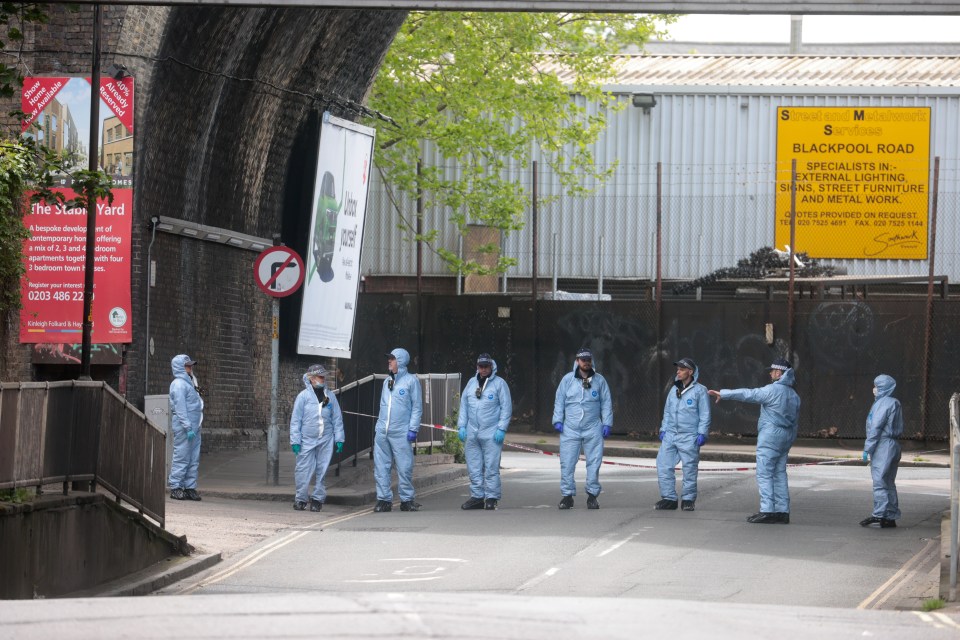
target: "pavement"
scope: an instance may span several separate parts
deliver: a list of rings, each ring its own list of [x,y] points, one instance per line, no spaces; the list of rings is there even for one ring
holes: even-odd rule
[[[168,500],[166,528],[176,535],[184,535],[196,550],[189,560],[158,567],[133,580],[122,581],[83,595],[130,595],[149,592],[203,571],[221,560],[229,560],[262,541],[283,531],[303,526],[302,521],[309,516],[292,510],[295,456],[285,446],[280,452],[278,484],[274,485],[266,479],[267,453],[263,450],[228,450],[202,453],[197,486],[205,501],[201,503]],[[324,520],[371,505],[376,501],[373,462],[368,451],[357,457],[331,464],[326,480],[327,497],[322,514]],[[861,459],[863,440],[800,440],[793,446],[789,459],[790,465],[864,465]],[[466,465],[454,462],[452,454],[440,453],[436,447],[433,454],[422,453],[416,456],[413,480],[418,496],[452,484],[467,482]],[[612,437],[605,442],[604,456],[608,463],[641,468],[654,468],[659,442]],[[710,462],[743,463],[750,469],[755,461],[755,438],[719,438],[712,438],[701,450],[701,470],[708,469]],[[950,467],[947,443],[926,445],[905,440],[901,466]],[[508,450],[553,454],[559,450],[559,435],[554,433],[511,433],[505,444]],[[929,593],[933,586],[932,579],[927,578],[913,590]]]

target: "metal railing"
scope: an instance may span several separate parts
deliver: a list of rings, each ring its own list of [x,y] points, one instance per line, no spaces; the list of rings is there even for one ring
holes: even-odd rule
[[[117,502],[124,501],[163,526],[165,517],[165,433],[149,422],[144,415],[103,381],[61,381],[55,382],[0,383],[0,490],[33,487],[40,493],[45,485],[61,483],[64,495],[69,492],[71,483],[89,482],[92,490],[99,486],[114,496]]]
[[[948,600],[957,601],[958,560],[958,529],[960,529],[960,485],[960,393],[953,393],[950,402],[950,436],[951,470],[950,541],[950,571]]]
[[[343,417],[346,440],[342,454],[337,459],[337,476],[342,461],[352,459],[353,466],[357,466],[357,457],[366,450],[372,458],[375,426],[378,417],[380,396],[383,381],[389,376],[377,373],[347,384],[335,390],[340,404]],[[430,373],[426,374],[416,374],[421,383],[423,407],[421,426],[442,424],[454,411],[456,399],[460,392],[460,373]],[[443,445],[443,431],[421,427],[416,445],[428,447],[431,454],[435,445]]]

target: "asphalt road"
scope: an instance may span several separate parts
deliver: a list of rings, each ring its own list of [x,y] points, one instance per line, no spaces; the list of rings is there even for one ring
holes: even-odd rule
[[[419,496],[423,512],[328,514],[282,533],[206,573],[167,589],[165,593],[217,594],[295,592],[461,592],[545,596],[675,599],[699,602],[877,608],[892,596],[890,578],[930,570],[929,561],[938,557],[940,514],[948,505],[947,471],[940,469],[901,469],[898,483],[904,515],[897,530],[863,529],[856,524],[871,511],[869,469],[862,467],[807,466],[790,469],[792,512],[790,525],[754,525],[744,519],[759,508],[753,473],[701,471],[696,512],[653,510],[658,495],[655,470],[605,465],[601,471],[601,510],[586,510],[581,463],[575,509],[559,512],[558,458],[518,453],[503,454],[504,498],[498,511],[460,511],[459,504],[469,496],[465,483]],[[739,466],[703,462],[704,470]],[[613,460],[630,465],[652,463],[633,459]]]
[[[869,637],[902,640],[956,639],[960,631],[957,612],[876,611],[900,599],[898,587],[937,569],[940,515],[948,502],[948,475],[945,469],[901,469],[898,483],[904,516],[897,530],[863,529],[856,525],[871,507],[869,471],[864,467],[809,466],[790,469],[793,505],[790,525],[752,525],[744,520],[758,505],[753,473],[743,471],[711,472],[738,464],[703,463],[696,512],[657,512],[652,507],[658,498],[655,471],[631,466],[603,466],[601,510],[586,510],[581,468],[575,509],[559,512],[559,466],[555,457],[506,452],[503,461],[504,499],[499,510],[462,512],[458,506],[469,494],[464,482],[418,495],[426,510],[416,513],[324,508],[322,513],[293,512],[286,503],[211,500],[191,505],[191,526],[209,530],[209,543],[230,538],[236,547],[219,566],[169,587],[157,597],[0,602],[0,639],[71,638],[387,638],[525,639],[669,637],[673,639],[791,639]],[[244,549],[244,542],[263,535],[264,527],[281,532]],[[652,461],[632,459],[610,460],[630,465],[649,465]]]

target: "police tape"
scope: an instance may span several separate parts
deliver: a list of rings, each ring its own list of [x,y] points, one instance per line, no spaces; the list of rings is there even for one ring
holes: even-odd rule
[[[833,458],[821,461],[802,463],[792,463],[785,465],[789,467],[828,466],[856,463],[859,458]],[[697,472],[718,473],[741,472],[752,472],[756,470],[756,465],[750,466],[710,468],[699,467]],[[522,451],[550,456],[559,456],[559,453],[547,451],[533,447],[507,441],[504,441],[503,445]],[[655,464],[649,465],[608,460],[602,460],[601,464],[605,465],[643,469],[658,469]],[[437,430],[456,433],[457,429],[438,424],[421,423],[420,426]],[[344,411],[343,413],[347,413],[361,417],[377,418],[377,416]],[[578,460],[585,460],[585,455],[580,455]]]

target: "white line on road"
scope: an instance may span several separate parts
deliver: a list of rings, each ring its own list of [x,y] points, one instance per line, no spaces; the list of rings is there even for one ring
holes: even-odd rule
[[[277,539],[272,541],[238,562],[205,579],[201,580],[194,585],[185,587],[177,592],[177,594],[188,594],[202,587],[211,585],[233,575],[243,569],[248,568],[274,551],[304,536],[313,531],[295,530],[287,533]],[[326,521],[319,522],[303,527],[307,529],[323,526],[331,526],[373,511],[371,509],[349,514]]]
[[[520,593],[535,586],[559,572],[560,568],[554,567],[547,570],[544,574],[535,577],[517,588],[514,593]]]
[[[938,612],[934,612],[932,615],[939,619],[949,626],[953,628],[960,629],[960,624],[959,624],[945,614]]]
[[[626,538],[614,544],[610,547],[603,551],[597,555],[598,558],[602,557],[614,551],[628,542],[635,536],[639,535],[639,533],[634,533]]]
[[[367,579],[345,580],[344,583],[391,583],[408,582],[425,581],[441,579],[443,576],[436,576],[434,577],[413,578],[395,579]]]
[[[941,625],[936,623],[933,617],[925,613],[918,611],[912,612],[922,621],[929,624],[935,628],[940,629],[945,628]]]
[[[427,561],[450,562],[459,562],[464,563],[469,561],[464,559],[450,558],[381,558],[380,561]]]

